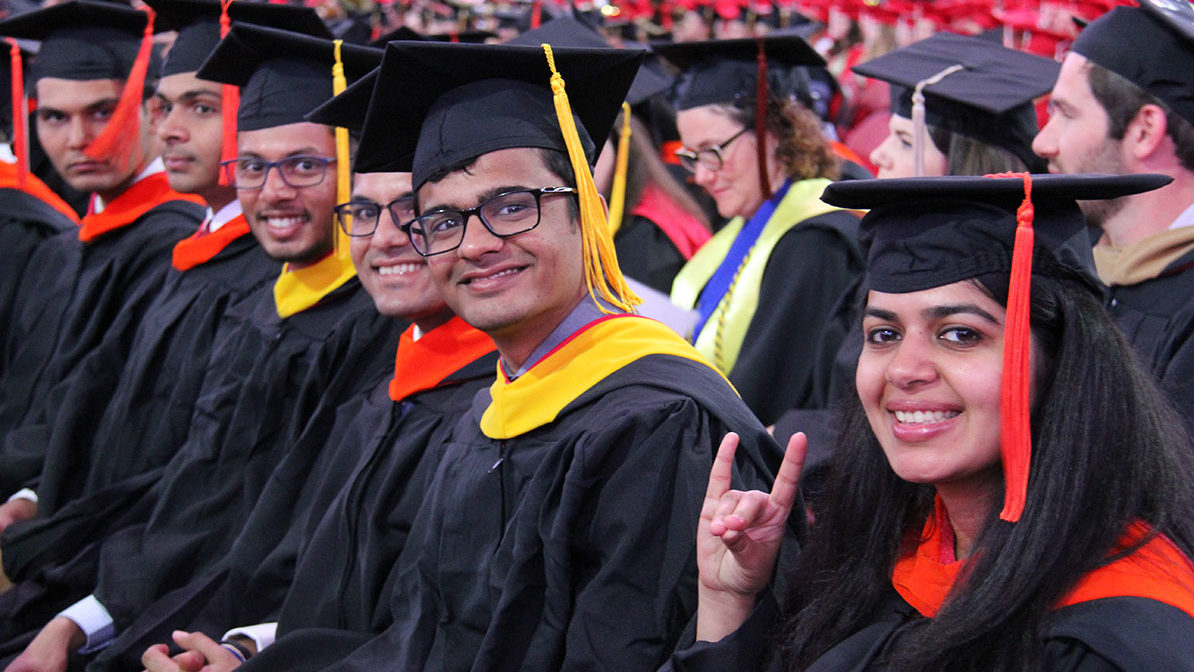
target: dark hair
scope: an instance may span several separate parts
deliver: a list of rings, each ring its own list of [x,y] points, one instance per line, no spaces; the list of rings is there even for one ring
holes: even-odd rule
[[[772,97],[768,99],[765,115],[765,128],[779,140],[775,158],[783,165],[785,175],[797,180],[817,178],[837,179],[840,171],[840,163],[821,130],[820,120],[815,113],[796,102]],[[755,97],[748,97],[718,107],[728,112],[729,116],[749,129],[755,129],[756,117]]]
[[[631,131],[628,156],[625,193],[625,212],[629,213],[640,201],[647,185],[655,185],[677,205],[698,220],[704,228],[709,228],[708,215],[691,195],[667,169],[651,139],[649,131],[636,115],[632,114],[630,120]],[[624,112],[620,112],[610,133],[610,142],[617,148]]]
[[[928,126],[927,131],[934,145],[947,158],[946,175],[983,175],[1007,172],[1043,172],[1042,166],[1027,166],[1022,159],[1006,149],[939,127]]]
[[[1093,62],[1088,62],[1087,79],[1093,95],[1109,116],[1109,137],[1114,140],[1122,140],[1130,123],[1145,105],[1156,105],[1164,111],[1167,124],[1167,133],[1174,142],[1176,155],[1185,169],[1194,171],[1194,125],[1174,111],[1165,103],[1124,77]]]
[[[977,539],[966,578],[956,586],[935,618],[919,620],[898,640],[890,656],[892,670],[978,669],[991,670],[1031,670],[1041,651],[1041,629],[1051,609],[1085,574],[1107,562],[1129,524],[1143,519],[1190,556],[1194,550],[1194,526],[1188,514],[1194,507],[1194,469],[1183,425],[1111,321],[1098,299],[1075,280],[1034,277],[1031,307],[1033,334],[1040,360],[1032,422],[1034,448],[1026,507],[1019,523],[998,520],[1000,501]],[[900,554],[914,547],[933,508],[934,487],[901,481],[890,468],[855,395],[851,397],[810,544],[802,554],[789,598],[783,645],[792,669],[801,669],[865,625],[892,592],[891,573]],[[991,296],[1004,303],[1007,299],[995,290]]]
[[[568,156],[565,152],[550,149],[538,148],[528,148],[536,151],[546,168],[564,183],[559,185],[541,185],[544,186],[576,186],[575,174]],[[425,180],[423,184],[439,182],[451,174],[459,171],[469,172],[480,157],[476,156],[462,160],[436,171]],[[571,197],[568,201],[570,218],[576,221],[579,216],[579,200]],[[421,208],[418,197],[417,187],[414,194],[414,212],[419,213]]]

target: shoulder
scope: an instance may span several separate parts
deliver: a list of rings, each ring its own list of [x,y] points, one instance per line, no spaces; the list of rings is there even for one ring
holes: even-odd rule
[[[1120,596],[1092,600],[1065,607],[1055,612],[1048,625],[1045,636],[1046,650],[1087,649],[1122,670],[1194,670],[1194,618],[1176,607],[1149,598]]]

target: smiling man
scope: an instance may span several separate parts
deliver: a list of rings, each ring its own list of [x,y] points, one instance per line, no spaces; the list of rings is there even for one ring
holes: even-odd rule
[[[1189,75],[1194,69],[1194,8],[1190,4],[1147,0],[1138,8],[1117,8],[1085,27],[1065,59],[1052,94],[1052,115],[1033,143],[1034,150],[1048,161],[1051,173],[1162,173],[1174,178],[1171,184],[1153,192],[1082,204],[1089,224],[1103,233],[1093,250],[1100,277],[1110,290],[1107,307],[1144,362],[1157,377],[1189,425],[1194,428],[1194,112]],[[1151,46],[1142,50],[1123,49],[1126,40]]]
[[[58,174],[73,188],[91,194],[90,208],[78,229],[54,236],[39,247],[24,277],[0,385],[0,463],[0,495],[7,498],[37,476],[44,456],[44,435],[30,439],[15,430],[24,424],[40,425],[50,388],[62,381],[110,332],[120,313],[140,315],[163,289],[173,243],[194,231],[202,217],[201,199],[172,191],[158,159],[158,143],[150,124],[148,99],[156,72],[146,44],[147,13],[106,3],[80,0],[17,16],[0,23],[0,34],[42,40],[43,49],[31,67],[32,94],[37,100],[36,128],[42,146]],[[26,496],[0,510],[0,527],[14,519],[13,504],[29,514],[32,501]]]
[[[682,339],[663,325],[627,312],[634,300],[623,284],[591,173],[595,137],[604,139],[642,55],[624,50],[555,49],[554,59],[580,116],[563,111],[567,131],[561,131],[548,82],[550,61],[539,47],[389,43],[363,131],[358,167],[411,162],[420,215],[411,224],[412,243],[427,258],[432,279],[455,314],[493,337],[501,357],[496,383],[478,398],[441,448],[440,463],[390,581],[388,628],[340,661],[294,655],[304,647],[301,630],[280,640],[248,663],[245,669],[590,669],[653,670],[672,648],[696,605],[696,570],[693,544],[704,484],[716,444],[729,428],[745,436],[736,471],[738,484],[767,482],[779,451],[725,380]]]

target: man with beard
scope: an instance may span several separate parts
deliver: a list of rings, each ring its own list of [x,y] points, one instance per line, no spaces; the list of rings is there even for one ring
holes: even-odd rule
[[[1147,0],[1138,8],[1119,7],[1084,28],[1063,64],[1052,95],[1050,120],[1033,142],[1034,151],[1048,161],[1051,173],[1163,173],[1173,177],[1173,183],[1155,191],[1113,200],[1083,203],[1088,223],[1102,232],[1093,250],[1100,279],[1110,287],[1108,309],[1185,418],[1194,428],[1194,96],[1190,73],[1194,71],[1194,10],[1189,3],[1169,3]],[[1129,44],[1148,44],[1148,49],[1124,48]]]

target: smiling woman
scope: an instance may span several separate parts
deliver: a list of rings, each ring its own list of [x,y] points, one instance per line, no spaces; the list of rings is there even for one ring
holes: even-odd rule
[[[825,200],[847,207],[871,208],[862,225],[869,247],[863,350],[857,367],[857,396],[846,413],[824,499],[818,501],[813,535],[789,576],[791,593],[775,597],[766,592],[784,518],[793,505],[803,442],[795,440],[772,493],[728,491],[714,467],[698,539],[702,584],[696,644],[673,657],[673,669],[926,670],[1075,670],[1194,669],[1189,652],[1194,644],[1194,528],[1187,513],[1194,504],[1194,473],[1187,435],[1101,307],[1089,241],[1075,198],[1111,198],[1155,188],[1167,181],[1159,176],[1124,178],[1033,176],[1028,186],[1023,179],[933,178],[842,183],[827,189]],[[1017,209],[1030,191],[1035,237],[1023,234],[1028,210]],[[767,635],[782,618],[781,638],[768,646]],[[1022,435],[1015,418],[1032,419]]]

